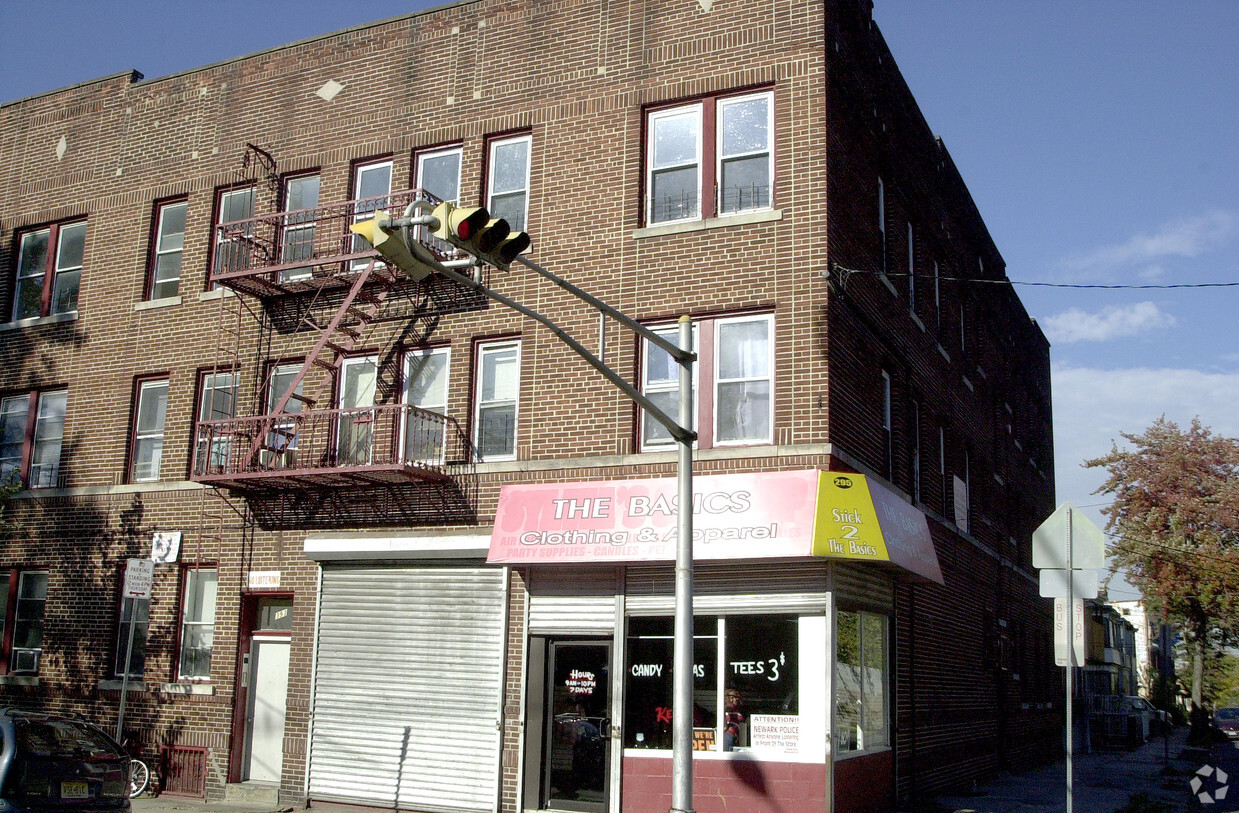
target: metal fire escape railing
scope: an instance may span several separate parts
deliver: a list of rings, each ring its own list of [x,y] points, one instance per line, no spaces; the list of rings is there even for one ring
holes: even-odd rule
[[[318,408],[339,384],[343,362],[380,318],[400,318],[383,312],[396,288],[415,284],[403,270],[387,265],[374,249],[351,232],[348,226],[380,209],[398,213],[417,200],[438,203],[438,199],[417,189],[372,198],[248,218],[216,226],[211,282],[259,299],[267,309],[290,297],[325,298],[334,309],[325,316],[306,309],[293,333],[297,346],[311,345],[294,377],[283,379],[273,402],[267,402],[275,367],[268,367],[268,379],[253,396],[256,404],[270,403],[262,414],[199,421],[195,426],[193,479],[202,483],[249,492],[271,489],[315,489],[349,484],[386,485],[420,480],[442,482],[473,470],[473,453],[467,436],[452,418],[397,402],[345,409]],[[455,249],[420,228],[415,236],[441,262],[459,259]],[[316,376],[319,386],[307,397],[301,385]]]

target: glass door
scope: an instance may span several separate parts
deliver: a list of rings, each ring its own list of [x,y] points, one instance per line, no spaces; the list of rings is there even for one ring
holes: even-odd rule
[[[550,642],[548,673],[551,677],[546,706],[548,710],[544,752],[544,783],[546,808],[601,813],[607,810],[611,731],[610,704],[610,642],[565,640]]]

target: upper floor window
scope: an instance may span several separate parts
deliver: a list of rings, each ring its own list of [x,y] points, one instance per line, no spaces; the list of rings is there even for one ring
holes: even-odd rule
[[[645,219],[650,225],[715,217],[771,207],[772,203],[773,159],[773,93],[766,92],[728,97],[709,97],[690,104],[649,111],[647,120],[646,197]]]
[[[213,267],[215,275],[249,268],[251,247],[247,239],[252,236],[252,226],[247,224],[223,230],[219,226],[246,220],[254,216],[254,187],[248,186],[220,191],[217,198],[215,228],[215,245]]]
[[[913,223],[907,222],[907,248],[908,254],[907,258],[908,278],[907,288],[908,292],[908,308],[915,315],[917,308],[917,298],[915,268],[915,240]]]
[[[487,180],[487,208],[492,217],[505,219],[513,232],[526,230],[529,196],[530,157],[532,137],[527,135],[493,140],[490,144]]]
[[[451,203],[458,203],[460,198],[461,148],[457,146],[418,153],[417,159],[417,187],[443,201]]]
[[[765,314],[700,320],[694,323],[694,347],[700,347],[697,378],[694,382],[695,425],[698,429],[698,447],[772,443],[773,349],[773,316]],[[671,417],[678,417],[678,385],[679,367],[667,352],[647,341],[643,344],[642,391]],[[648,413],[642,411],[641,430],[643,450],[667,448],[675,444],[671,434]],[[655,331],[673,343],[678,341],[678,327],[671,326]]]
[[[286,213],[282,226],[280,264],[313,260],[315,254],[316,208],[319,204],[320,178],[316,173],[287,178],[284,187],[284,209]],[[313,270],[311,266],[281,269],[280,282],[291,282],[311,278]]]
[[[160,473],[168,390],[168,379],[139,380],[131,443],[132,453],[130,480],[134,482],[154,481],[159,479]]]
[[[447,414],[448,374],[450,355],[449,348],[434,348],[409,353],[405,358],[403,402],[428,413]],[[411,412],[404,430],[404,460],[438,463],[444,459],[446,422],[420,412]]]
[[[892,405],[892,381],[889,372],[881,371],[882,384],[881,427],[883,443],[883,474],[889,479],[893,478],[893,428]]]
[[[239,378],[234,372],[205,373],[200,377],[199,392],[198,421],[202,423],[229,419],[235,417]],[[207,434],[199,433],[195,450],[196,471],[226,471],[229,463],[232,436],[229,431],[220,431]]]
[[[277,407],[295,381],[295,385],[279,414],[289,416],[299,415],[308,400],[303,396],[303,380],[298,379],[303,365],[294,363],[275,366],[270,372],[267,393],[267,414],[274,414]],[[263,465],[275,468],[297,468],[298,420],[294,417],[285,417],[273,422],[264,448],[259,452]]]
[[[516,454],[516,427],[519,393],[520,361],[520,342],[511,340],[484,344],[478,347],[476,391],[474,414],[474,447],[479,460],[499,460],[514,459]]]
[[[67,224],[58,224],[22,234],[20,240],[12,317],[14,321],[76,311],[80,279],[83,266],[86,222],[81,221]]]
[[[213,568],[186,568],[183,576],[180,622],[180,648],[178,672],[178,680],[209,680],[213,648],[213,637],[217,590],[217,570]]]
[[[154,234],[152,242],[152,253],[147,295],[147,299],[158,299],[177,296],[181,275],[186,221],[187,201],[181,200],[157,204],[154,222]]]
[[[341,382],[338,394],[338,408],[340,412],[338,438],[338,460],[341,465],[369,465],[372,459],[375,414],[373,409],[377,388],[378,356],[363,356],[344,359],[340,374]]]
[[[4,622],[0,637],[6,647],[2,665],[6,666],[9,674],[38,675],[42,649],[45,604],[46,606],[49,572],[45,570],[12,570],[5,574],[5,579],[0,584],[6,588],[0,598],[3,602]]]
[[[883,275],[888,271],[887,257],[886,212],[884,180],[880,176],[877,180],[877,224],[879,232],[881,247],[881,261],[880,270]]]
[[[57,487],[59,480],[59,471],[67,397],[66,389],[39,393],[26,393],[0,398],[0,483],[19,482],[27,488]]]
[[[357,164],[354,170],[354,186],[353,190],[354,208],[353,223],[359,222],[373,218],[375,209],[385,209],[388,205],[391,186],[393,162],[389,159],[380,160]],[[369,243],[359,235],[353,235],[353,253],[367,252],[370,248]],[[369,260],[353,260],[352,270],[363,269]]]

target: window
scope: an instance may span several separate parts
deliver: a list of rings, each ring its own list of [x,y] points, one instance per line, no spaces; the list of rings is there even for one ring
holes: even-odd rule
[[[460,172],[462,151],[460,146],[420,153],[417,158],[417,187],[445,202],[458,203],[460,196]]]
[[[250,267],[250,239],[253,235],[253,225],[248,223],[224,229],[219,226],[246,220],[254,216],[254,191],[253,186],[220,191],[217,198],[214,260],[213,271],[215,275],[243,270]]]
[[[20,241],[12,318],[16,320],[76,312],[81,273],[83,267],[86,223],[82,222],[55,225],[23,234]]]
[[[504,341],[479,346],[477,359],[476,404],[474,416],[474,441],[475,452],[480,460],[514,459],[520,371],[520,341]]]
[[[317,174],[290,177],[285,181],[284,198],[284,221],[282,225],[281,252],[281,264],[312,260],[315,255],[315,209],[319,202],[320,179]],[[308,279],[313,275],[312,266],[282,269],[280,275],[280,282],[291,282]]]
[[[492,217],[505,219],[513,232],[524,231],[527,223],[531,144],[532,138],[528,134],[516,137],[495,140],[490,143],[488,169],[487,208]]]
[[[7,483],[16,480],[28,488],[58,487],[64,423],[67,400],[67,390],[23,394],[0,398],[0,482]],[[29,417],[32,410],[36,416],[32,426]]]
[[[130,479],[135,482],[159,480],[168,392],[168,379],[139,380],[132,443],[132,460]]]
[[[354,186],[354,223],[372,218],[375,210],[387,208],[391,189],[392,160],[384,160],[360,164],[355,167]],[[352,252],[359,253],[369,251],[370,247],[367,241],[359,235],[354,235]],[[360,270],[368,264],[369,259],[353,260],[352,270]]]
[[[940,270],[938,261],[935,259],[933,265],[934,300],[935,335],[941,340],[941,329],[942,325],[941,312],[941,305]]]
[[[922,460],[920,422],[920,402],[914,399],[911,404],[912,454],[912,501],[914,505],[920,505],[922,500],[921,491],[921,468]]]
[[[698,447],[702,448],[772,442],[773,366],[773,316],[758,315],[700,320],[694,324],[694,348],[700,347],[700,361],[695,367],[700,380],[694,382],[695,427],[699,427]],[[643,344],[642,391],[671,417],[678,418],[678,366],[666,351],[647,341]],[[641,418],[642,448],[647,450],[672,447],[675,443],[668,430],[643,410]],[[678,343],[678,327],[657,328],[657,333],[673,343]],[[697,390],[705,394],[697,398]]]
[[[184,570],[180,631],[181,637],[178,676],[179,680],[209,680],[212,653],[217,585],[217,571],[212,568],[188,568]]]
[[[296,418],[284,418],[273,423],[265,448],[259,451],[263,465],[279,468],[297,468],[298,423]],[[278,365],[271,372],[267,397],[267,414],[274,414],[279,403],[303,367],[299,364]],[[282,414],[295,415],[301,412],[305,403],[302,397],[303,384],[302,380],[296,382],[296,387],[282,408]]]
[[[646,220],[650,225],[715,217],[768,208],[772,205],[773,151],[773,93],[766,92],[732,97],[710,97],[688,105],[652,110],[647,120]]]
[[[176,296],[179,290],[186,223],[187,201],[181,200],[156,205],[155,224],[147,299],[159,299]]]
[[[230,373],[205,373],[200,377],[198,419],[202,423],[235,418],[236,400],[239,384],[239,376]],[[209,451],[207,447],[207,435],[199,434],[195,451],[196,471],[228,471],[232,435],[225,426],[209,433]]]
[[[4,619],[8,619],[3,629],[4,637],[9,643],[7,655],[7,667],[9,674],[26,675],[38,674],[42,649],[43,631],[48,582],[48,570],[15,570],[8,573],[4,595],[5,607]]]
[[[908,221],[907,228],[907,242],[908,254],[907,258],[908,276],[908,306],[910,311],[915,315],[917,309],[916,290],[915,261],[915,245],[913,224]]]
[[[887,696],[889,677],[887,633],[888,617],[865,612],[848,612],[840,610],[836,617],[836,700],[834,740],[838,754],[866,751],[890,746]]]
[[[800,617],[789,615],[738,615],[721,617],[697,615],[694,619],[693,676],[694,751],[760,750],[771,744],[762,735],[763,726],[777,714],[786,726],[786,716],[800,716]],[[628,621],[624,735],[625,748],[670,749],[672,732],[673,658],[673,619],[669,617],[632,617]]]
[[[340,412],[337,446],[338,461],[340,465],[368,465],[371,461],[375,414],[372,408],[375,402],[378,360],[377,355],[344,359],[341,371],[341,383],[338,400],[338,408]]]
[[[417,461],[439,463],[444,460],[446,422],[424,413],[447,414],[449,351],[447,347],[410,352],[405,358],[403,402],[425,412],[410,411],[406,427],[403,448],[405,462]]]
[[[888,269],[887,260],[886,215],[884,183],[880,176],[877,185],[877,223],[880,237],[881,249],[881,261],[880,270],[882,274],[886,274]]]
[[[881,371],[882,383],[881,425],[883,444],[883,474],[889,481],[893,476],[893,437],[892,404],[892,387],[891,376],[886,370]]]
[[[122,597],[114,662],[115,666],[114,672],[116,677],[123,677],[127,673],[129,678],[141,678],[144,673],[146,642],[149,625],[149,601],[128,597]],[[132,637],[132,648],[129,647]]]

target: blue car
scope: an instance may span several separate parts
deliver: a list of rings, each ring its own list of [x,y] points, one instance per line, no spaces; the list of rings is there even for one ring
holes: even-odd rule
[[[129,757],[117,743],[97,726],[75,717],[7,708],[0,710],[0,813],[127,813],[130,809],[128,790]]]

